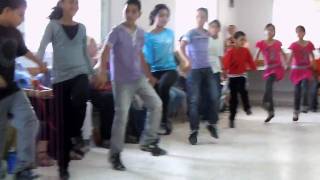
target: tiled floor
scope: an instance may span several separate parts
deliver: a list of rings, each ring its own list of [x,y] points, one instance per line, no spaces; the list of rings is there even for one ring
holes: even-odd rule
[[[301,115],[301,121],[294,123],[292,121],[292,110],[287,108],[279,108],[277,112],[276,117],[270,124],[266,125],[262,122],[265,116],[265,112],[258,108],[256,108],[253,115],[248,117],[241,112],[238,117],[237,126],[236,130],[227,128],[227,116],[223,115],[220,125],[220,132],[221,138],[217,140],[212,139],[204,127],[199,136],[199,144],[196,146],[189,145],[187,141],[188,131],[188,123],[177,124],[173,135],[163,138],[161,144],[165,148],[169,151],[169,155],[161,157],[153,157],[146,153],[139,150],[137,145],[128,145],[123,154],[123,160],[128,170],[125,172],[118,172],[111,170],[110,166],[107,162],[107,155],[108,151],[101,149],[93,149],[83,161],[73,162],[71,172],[73,180],[320,180],[320,114],[312,113]],[[57,180],[55,168],[39,169],[43,180]]]

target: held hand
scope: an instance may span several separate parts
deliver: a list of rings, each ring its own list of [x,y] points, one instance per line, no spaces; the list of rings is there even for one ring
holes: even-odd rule
[[[106,71],[104,71],[98,70],[98,73],[94,76],[92,80],[93,82],[94,87],[98,89],[100,89],[104,87],[108,80]]]
[[[39,65],[40,73],[47,73],[48,71],[47,65],[44,63],[40,63]]]
[[[3,77],[0,75],[0,89],[8,87],[7,86],[7,84]]]
[[[158,81],[155,77],[151,76],[148,77],[149,83],[153,86],[155,86],[158,82]]]
[[[186,74],[191,70],[191,64],[188,62],[184,63],[182,63],[181,66],[181,71]]]
[[[37,97],[45,99],[49,99],[53,97],[53,91],[51,90],[40,90],[42,91],[38,91],[37,96]]]

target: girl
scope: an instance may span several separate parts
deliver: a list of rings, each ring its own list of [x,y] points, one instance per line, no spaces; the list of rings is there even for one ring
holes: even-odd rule
[[[94,73],[90,63],[90,59],[86,49],[87,43],[86,29],[84,25],[74,21],[73,18],[78,10],[78,0],[60,0],[49,17],[50,21],[46,29],[38,51],[38,56],[42,58],[44,57],[45,51],[49,43],[52,43],[53,49],[53,88],[56,112],[57,125],[59,137],[58,138],[58,160],[60,179],[69,179],[69,175],[68,168],[70,160],[70,152],[72,148],[72,143],[71,138],[79,139],[81,136],[81,130],[85,116],[86,110],[86,103],[88,98],[89,84],[88,75]],[[79,144],[78,142],[73,142],[74,145]],[[78,149],[73,149],[76,151],[81,154]]]
[[[267,24],[265,27],[265,31],[267,38],[266,40],[262,40],[258,42],[257,42],[256,46],[258,49],[258,51],[256,55],[256,61],[258,60],[261,52],[264,58],[265,69],[264,74],[263,76],[266,81],[265,92],[263,99],[263,107],[267,110],[268,114],[268,116],[265,121],[266,123],[270,121],[274,116],[274,112],[273,91],[273,84],[277,81],[279,81],[283,79],[285,71],[283,65],[286,63],[281,61],[281,54],[286,62],[286,57],[285,53],[281,50],[282,44],[280,41],[274,39],[275,33],[275,26],[272,24]]]
[[[172,128],[171,123],[168,119],[168,106],[170,97],[169,93],[171,88],[177,80],[178,76],[176,69],[177,67],[175,60],[174,51],[174,32],[171,30],[165,27],[169,20],[170,14],[170,10],[166,5],[162,4],[157,4],[154,8],[149,17],[150,21],[150,25],[155,25],[151,32],[145,34],[145,40],[144,53],[147,61],[151,68],[152,73],[155,78],[157,78],[158,82],[155,87],[163,103],[163,107],[162,122],[161,126],[164,131],[163,135],[167,135],[171,134]]]
[[[246,42],[246,34],[241,31],[234,33],[235,47],[228,51],[224,58],[224,68],[229,78],[229,87],[231,92],[230,105],[230,118],[229,116],[230,124],[231,129],[235,127],[234,123],[237,110],[238,102],[238,93],[240,93],[243,103],[245,112],[249,115],[252,114],[250,105],[249,101],[248,92],[245,87],[246,87],[246,78],[247,76],[246,74],[248,66],[252,70],[256,70],[256,67],[253,58],[248,49],[243,47]]]
[[[205,8],[199,8],[197,11],[196,21],[197,19],[197,27],[189,31],[182,39],[180,47],[180,54],[181,56],[187,64],[186,68],[184,68],[184,71],[188,71],[188,69],[193,69],[188,73],[187,82],[187,90],[189,94],[188,100],[189,110],[190,124],[191,132],[189,136],[189,141],[191,145],[196,145],[200,122],[199,113],[200,105],[199,101],[202,90],[208,90],[209,94],[207,98],[209,102],[210,106],[210,112],[217,112],[215,113],[210,113],[210,117],[208,117],[209,123],[207,126],[207,128],[212,137],[218,138],[217,126],[218,120],[218,109],[219,95],[215,92],[216,86],[212,78],[213,74],[209,60],[208,46],[209,36],[209,32],[203,28],[208,19],[208,10]]]
[[[314,55],[313,51],[315,48],[312,42],[304,40],[304,37],[306,32],[303,26],[300,25],[296,27],[296,32],[299,40],[291,44],[289,48],[292,52],[292,53],[289,59],[289,65],[291,65],[291,73],[290,78],[292,82],[295,86],[294,95],[294,108],[293,121],[298,121],[299,117],[301,102],[301,95],[302,97],[302,102],[303,106],[302,108],[302,112],[307,113],[308,109],[308,94],[309,82],[312,78],[312,63],[314,60]]]

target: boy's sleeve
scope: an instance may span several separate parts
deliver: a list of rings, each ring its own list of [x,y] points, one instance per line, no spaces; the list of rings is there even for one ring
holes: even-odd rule
[[[111,32],[110,32],[106,38],[105,43],[105,44],[111,48],[117,43],[118,39],[118,37],[117,28],[113,28]]]
[[[41,60],[43,60],[45,53],[47,47],[50,42],[51,44],[53,37],[53,29],[51,21],[47,26],[44,34],[41,41],[40,46],[38,50],[37,55]]]
[[[181,40],[184,41],[188,42],[189,43],[191,41],[192,31],[187,32],[185,35],[182,36]]]
[[[247,58],[247,63],[248,63],[251,70],[256,70],[257,68],[252,56],[249,50],[247,49],[246,48],[247,53],[247,57],[246,60]]]

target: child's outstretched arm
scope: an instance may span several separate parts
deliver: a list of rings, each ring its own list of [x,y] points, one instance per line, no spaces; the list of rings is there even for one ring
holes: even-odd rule
[[[282,63],[286,70],[288,67],[288,57],[286,53],[281,49],[281,54],[283,58],[282,61]]]
[[[181,68],[184,73],[188,72],[191,68],[191,63],[189,62],[191,62],[189,58],[186,53],[186,50],[185,50],[188,43],[187,41],[182,40],[180,43],[179,53],[181,58]]]
[[[247,62],[249,64],[250,70],[256,70],[257,68],[254,60],[253,59],[253,58],[249,50],[247,50],[248,55]]]
[[[104,86],[106,83],[108,78],[107,77],[107,64],[108,66],[110,56],[111,48],[110,46],[106,44],[104,47],[103,51],[101,55],[101,57],[98,62],[95,66],[94,68],[96,72],[96,75],[94,81],[94,85],[96,88],[100,88]]]
[[[140,53],[141,60],[141,64],[145,74],[148,79],[150,83],[150,84],[154,86],[157,82],[157,79],[153,77],[152,73],[151,73],[149,65],[146,62],[146,60],[142,51]]]
[[[42,73],[44,73],[48,71],[46,64],[40,59],[34,55],[34,54],[29,51],[28,51],[26,55],[25,53],[25,57],[26,57],[35,63],[39,66],[41,74]]]

